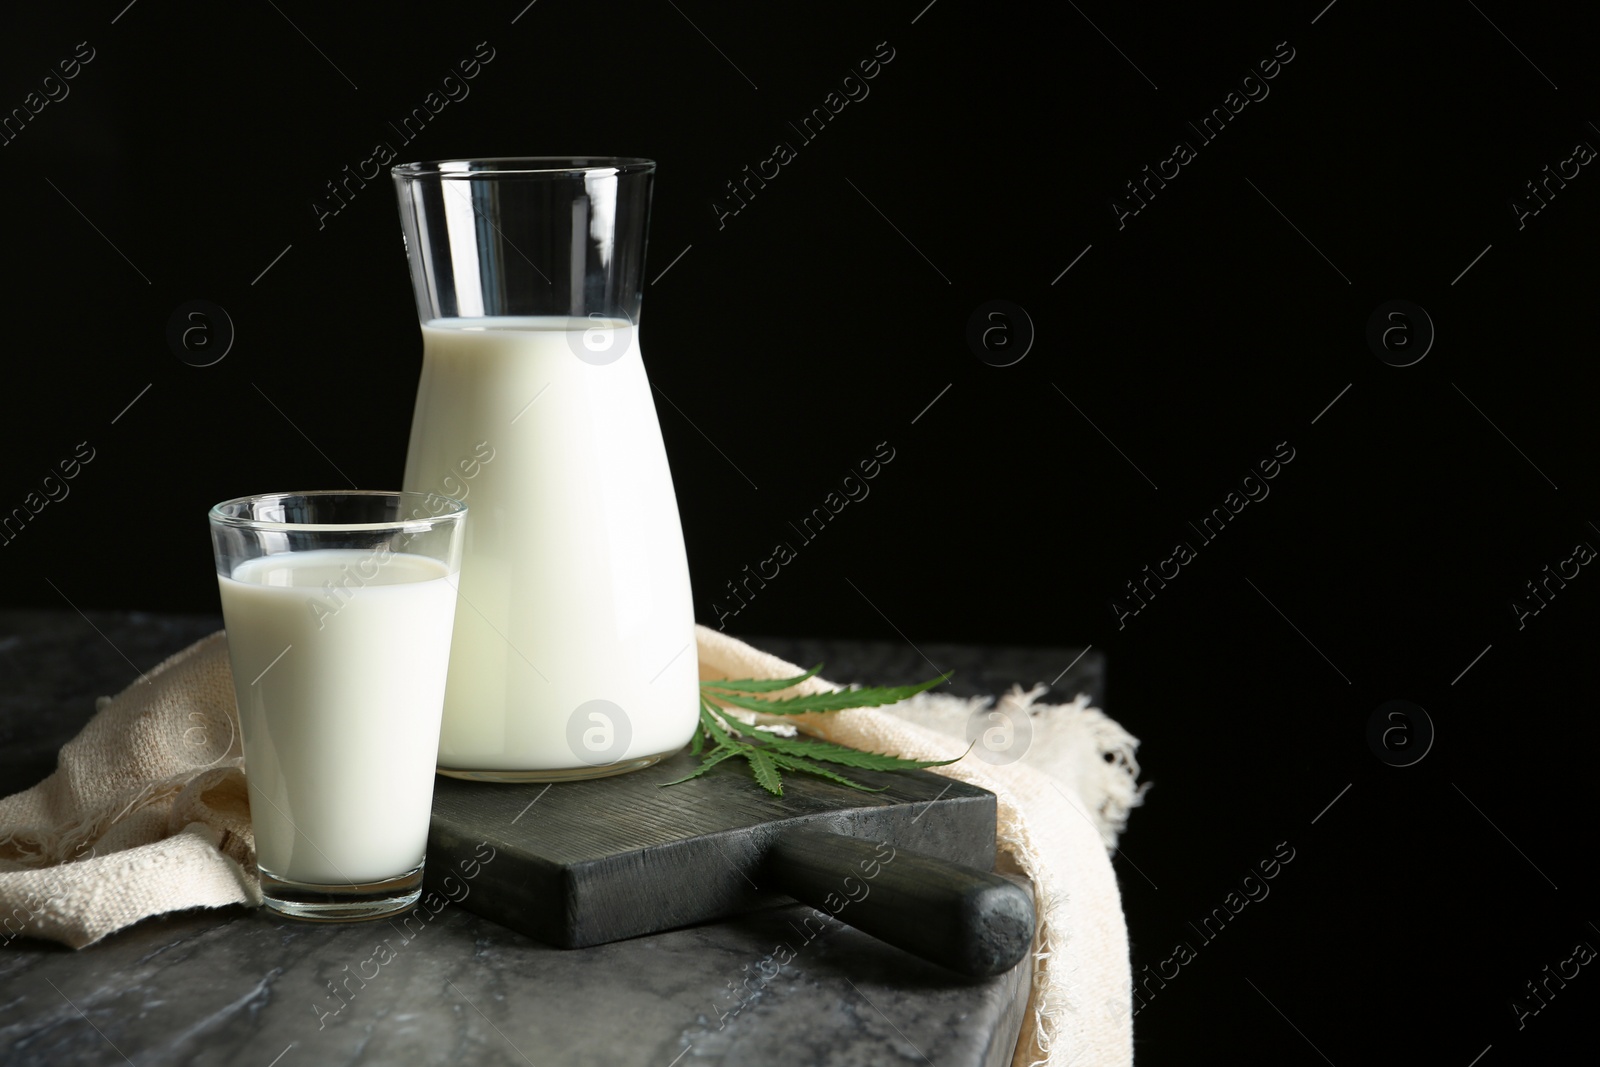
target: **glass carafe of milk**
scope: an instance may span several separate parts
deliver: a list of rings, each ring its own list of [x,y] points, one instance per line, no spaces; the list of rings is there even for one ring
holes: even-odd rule
[[[698,721],[698,676],[691,591],[676,499],[639,343],[639,317],[654,162],[627,158],[501,158],[405,164],[393,168],[423,341],[423,363],[404,477],[405,489],[461,499],[469,505],[438,760],[441,774],[485,780],[552,781],[597,777],[645,767],[686,745]]]

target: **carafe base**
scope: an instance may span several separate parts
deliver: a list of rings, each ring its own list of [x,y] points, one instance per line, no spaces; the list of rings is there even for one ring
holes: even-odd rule
[[[600,765],[558,769],[511,769],[507,770],[450,768],[441,766],[436,768],[438,774],[463,780],[509,783],[550,783],[579,781],[608,777],[640,770],[654,765],[679,750],[675,749],[667,752]]]

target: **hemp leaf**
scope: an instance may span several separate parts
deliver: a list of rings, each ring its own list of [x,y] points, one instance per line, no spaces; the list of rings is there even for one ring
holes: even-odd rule
[[[778,716],[829,712],[858,707],[874,707],[895,703],[945,682],[953,671],[915,685],[891,687],[864,687],[773,700],[753,695],[784,690],[815,676],[822,668],[820,664],[800,676],[783,679],[710,680],[701,682],[700,723],[692,741],[691,754],[699,756],[711,747],[697,770],[666,785],[674,785],[694,779],[731,757],[743,757],[750,765],[758,784],[774,795],[782,796],[781,770],[812,774],[863,791],[883,791],[850,779],[824,764],[870,770],[895,771],[950,764],[957,760],[913,760],[892,755],[866,752],[816,739],[799,739],[771,733],[758,743],[731,723],[726,708],[733,707]]]

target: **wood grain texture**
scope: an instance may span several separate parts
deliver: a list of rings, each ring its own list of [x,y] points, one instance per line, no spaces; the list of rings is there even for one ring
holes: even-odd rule
[[[451,895],[438,881],[465,859],[484,856],[483,843],[495,849],[495,859],[483,865],[460,906],[551,944],[578,949],[789,902],[762,869],[774,839],[789,829],[815,828],[888,844],[987,871],[993,866],[996,810],[993,793],[927,772],[850,772],[855,779],[885,790],[871,794],[802,774],[785,775],[782,798],[764,792],[739,760],[729,760],[698,779],[663,789],[662,785],[695,769],[699,760],[682,751],[654,767],[613,778],[547,785],[483,783],[437,777],[428,849],[429,885]]]
[[[888,943],[967,976],[981,978],[1003,974],[1020,962],[1030,947],[1036,927],[1031,893],[1000,875],[928,856],[910,849],[804,828],[785,830],[771,846],[765,869],[790,895]]]

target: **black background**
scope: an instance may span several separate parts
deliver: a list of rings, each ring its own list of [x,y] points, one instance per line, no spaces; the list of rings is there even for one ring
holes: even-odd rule
[[[1520,229],[1510,201],[1581,142],[1600,146],[1591,43],[1569,7],[1324,1],[1268,6],[884,4],[590,6],[563,0],[472,7],[110,2],[4,15],[0,109],[8,113],[84,40],[95,57],[1,152],[8,321],[0,428],[0,509],[16,507],[84,440],[96,458],[0,551],[8,606],[215,611],[204,509],[224,497],[270,490],[399,484],[421,350],[388,179],[371,182],[320,228],[311,202],[385,140],[405,159],[564,153],[640,154],[658,160],[644,347],[679,494],[700,621],[715,625],[724,583],[755,562],[882,440],[897,458],[728,628],[733,632],[1056,646],[1092,644],[1110,657],[1110,712],[1140,737],[1149,793],[1118,859],[1138,978],[1187,940],[1199,953],[1135,1018],[1139,1058],[1174,1062],[1199,1045],[1252,1062],[1382,1061],[1546,1063],[1593,1010],[1600,979],[1586,969],[1520,1029],[1511,1001],[1581,941],[1600,946],[1593,866],[1594,641],[1600,581],[1588,566],[1520,629],[1510,602],[1583,540],[1600,547],[1594,464],[1595,231],[1600,183],[1588,165]],[[1113,201],[1282,43],[1295,57],[1196,159],[1119,229]],[[1438,338],[1421,363],[1391,367],[1364,340],[1368,315],[1393,298],[1425,307]],[[1385,766],[1365,740],[1369,714],[1391,698],[1427,708],[1437,736],[1420,763]],[[225,307],[237,335],[225,360],[186,366],[164,339],[173,309],[197,298]],[[1025,307],[1037,336],[1021,363],[990,367],[966,343],[969,316],[992,298]],[[1284,840],[1296,858],[1215,942],[1201,946],[1191,927]],[[1212,545],[1188,531],[1283,441],[1295,457]],[[409,146],[390,129],[482,42],[495,57]],[[895,56],[811,144],[789,130],[882,42]],[[1183,539],[1199,556],[1121,628],[1109,602]],[[713,201],[782,139],[799,157],[720,229]]]

